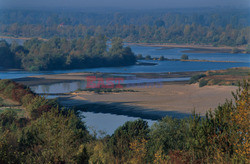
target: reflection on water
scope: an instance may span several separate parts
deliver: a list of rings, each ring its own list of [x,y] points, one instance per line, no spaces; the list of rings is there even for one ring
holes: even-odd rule
[[[80,112],[80,116],[84,117],[83,118],[82,120],[85,122],[88,128],[89,129],[93,129],[97,132],[99,131],[103,131],[107,133],[105,134],[112,135],[116,129],[120,126],[122,126],[125,122],[129,121],[133,121],[139,119],[138,117],[130,117],[122,115],[109,114],[88,112]],[[157,122],[157,121],[143,119],[146,121],[147,121],[149,126],[150,126]]]
[[[44,85],[32,86],[30,87],[32,91],[38,94],[43,94],[41,93],[50,94],[58,94],[67,93],[75,91],[79,89],[85,89],[86,87],[86,81],[78,81],[76,82],[69,82],[52,84],[48,85]]]

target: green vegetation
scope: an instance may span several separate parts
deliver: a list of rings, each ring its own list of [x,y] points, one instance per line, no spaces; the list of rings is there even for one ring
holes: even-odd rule
[[[204,79],[201,79],[199,82],[199,87],[202,87],[207,85],[208,83],[208,81]]]
[[[4,101],[0,96],[0,107],[1,107],[5,105]]]
[[[249,39],[248,35],[249,31],[249,13],[247,9],[222,9],[199,9],[191,10],[187,9],[171,10],[124,11],[120,11],[120,12],[109,10],[109,12],[97,11],[77,11],[71,12],[22,10],[0,10],[0,34],[8,36],[34,37],[51,38],[55,36],[70,38],[76,38],[80,37],[105,35],[109,38],[118,37],[122,38],[127,42],[156,43],[176,43],[181,44],[185,43],[194,44],[226,45],[233,46],[245,45],[249,43]]]
[[[250,72],[249,68],[245,67],[247,68],[231,68],[224,70],[212,71],[208,71],[204,74],[201,74],[195,75],[191,77],[189,82],[190,84],[199,82],[199,86],[202,87],[208,85],[237,85],[238,81],[242,80],[243,79],[247,80],[249,78]]]
[[[204,74],[197,74],[199,75],[195,75],[190,78],[189,83],[190,84],[192,84],[198,82],[199,80],[200,79],[204,77],[206,77],[206,75]]]
[[[219,75],[225,75],[240,76],[244,76],[246,77],[250,75],[250,68],[244,67],[246,68],[230,68],[225,70],[213,71],[209,71],[206,73],[210,76]]]
[[[8,98],[18,102],[24,107],[25,115],[17,115],[18,110],[14,109],[10,110],[4,110],[0,115],[0,163],[41,163],[39,162],[48,163],[63,163],[61,162],[73,163],[77,162],[84,163],[88,160],[88,156],[85,150],[84,144],[91,138],[82,121],[71,111],[66,111],[59,107],[59,105],[53,100],[48,100],[32,93],[27,87],[8,80],[0,80],[0,94],[4,95],[4,99]],[[7,93],[9,94],[2,94]]]
[[[26,70],[34,71],[41,70],[71,69],[83,68],[100,67],[121,66],[128,65],[132,65],[136,63],[136,59],[133,53],[129,47],[123,47],[122,39],[118,38],[114,38],[112,41],[112,46],[107,52],[106,38],[103,36],[96,37],[86,37],[82,40],[81,38],[72,40],[68,40],[64,38],[53,38],[47,41],[44,41],[36,39],[27,40],[23,46],[14,43],[10,45],[4,41],[0,41],[0,58],[5,60],[0,63],[0,66],[11,68],[23,68]]]
[[[84,124],[76,114],[70,110],[64,110],[55,102],[44,99],[32,93],[26,87],[8,80],[0,80],[0,94],[4,93],[6,88],[12,88],[11,92],[17,95],[6,95],[5,98],[11,98],[20,102],[25,108],[26,117],[22,116],[18,116],[15,110],[7,110],[0,114],[0,163],[76,163],[133,163],[137,164],[146,163],[249,163],[249,148],[250,144],[249,129],[250,120],[248,119],[250,110],[249,97],[248,93],[249,85],[246,81],[240,84],[239,88],[233,95],[235,101],[227,101],[223,104],[218,106],[214,111],[209,110],[204,118],[194,113],[192,117],[184,119],[177,119],[166,117],[161,120],[149,128],[147,122],[142,120],[138,120],[126,123],[115,131],[113,135],[98,139],[89,134]]]

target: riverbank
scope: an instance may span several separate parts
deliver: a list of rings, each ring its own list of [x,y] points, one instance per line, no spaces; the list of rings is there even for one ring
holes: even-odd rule
[[[128,45],[133,45],[146,46],[155,47],[159,47],[162,49],[166,49],[177,48],[190,49],[188,50],[184,50],[181,52],[186,53],[232,53],[232,50],[235,48],[239,49],[237,53],[244,53],[246,46],[239,46],[235,47],[227,46],[216,46],[216,47],[212,45],[202,45],[188,44],[184,44],[166,43],[125,43]]]
[[[227,99],[232,99],[231,92],[238,88],[234,86],[207,86],[200,88],[198,84],[189,85],[189,81],[174,81],[172,82],[163,82],[158,85],[148,85],[144,86],[138,85],[129,85],[134,87],[123,88],[132,90],[135,92],[118,92],[98,93],[86,91],[78,91],[66,94],[60,94],[58,100],[62,106],[66,106],[73,107],[78,110],[101,113],[108,113],[121,115],[125,115],[133,117],[140,117],[146,119],[151,119],[155,120],[160,119],[165,116],[169,116],[177,118],[183,118],[191,116],[191,115],[194,110],[204,116],[207,110],[216,108],[218,104],[222,103]],[[198,72],[158,73],[125,73],[121,74],[113,73],[71,73],[51,75],[42,75],[29,77],[25,78],[15,79],[15,81],[29,86],[46,85],[76,81],[84,81],[89,76],[94,76],[98,78],[123,77],[133,76],[133,77],[149,79],[154,79],[190,77],[194,75],[205,73],[206,72]]]
[[[192,72],[175,72],[169,73],[171,72],[161,73],[121,73],[123,74],[115,73],[90,73],[92,72],[86,73],[67,73],[61,74],[41,75],[33,76],[22,78],[14,79],[14,81],[22,84],[30,86],[41,85],[48,85],[58,83],[73,82],[78,81],[82,81],[86,80],[86,78],[90,76],[94,76],[97,78],[110,78],[123,77],[126,81],[127,77],[134,77],[139,78],[154,79],[173,78],[177,78],[190,77],[195,75],[204,73],[204,71],[194,71]],[[169,82],[172,83],[176,83],[174,82]]]
[[[109,93],[101,94],[97,94],[92,92],[84,91],[75,92],[70,95],[63,96],[58,99],[60,103],[64,106],[76,107],[76,109],[92,112],[108,113],[131,116],[136,117],[140,117],[146,119],[151,119],[156,120],[161,118],[165,116],[170,116],[176,118],[183,118],[191,116],[194,110],[203,116],[205,115],[206,111],[216,108],[219,104],[225,102],[225,99],[231,99],[232,97],[231,92],[238,88],[234,86],[208,86],[201,88],[196,84],[191,85],[187,84],[166,84],[166,83],[160,87],[128,88],[137,91],[135,92]]]

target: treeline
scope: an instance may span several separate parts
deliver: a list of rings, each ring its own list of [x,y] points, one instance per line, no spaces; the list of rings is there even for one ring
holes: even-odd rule
[[[0,66],[11,68],[22,68],[33,71],[40,70],[72,69],[86,68],[97,67],[101,67],[122,66],[135,64],[136,60],[135,56],[129,47],[123,47],[122,39],[118,38],[114,38],[111,44],[111,48],[107,48],[107,41],[104,36],[92,37],[85,36],[85,38],[81,38],[72,40],[68,40],[64,38],[59,38],[55,37],[46,41],[41,40],[37,39],[33,39],[25,41],[23,45],[19,45],[16,43],[9,44],[5,41],[0,41],[0,58],[3,62],[0,63]]]
[[[249,13],[248,9],[219,8],[184,8],[180,9],[144,10],[107,9],[92,9],[87,8],[80,10],[75,9],[73,10],[63,10],[57,9],[45,10],[5,9],[0,9],[0,23],[2,26],[4,24],[8,25],[16,23],[21,24],[44,25],[49,26],[62,24],[65,25],[69,25],[73,26],[81,24],[85,26],[96,26],[121,25],[147,25],[154,26],[154,25],[161,26],[164,22],[164,26],[168,27],[174,24],[178,26],[183,24],[185,25],[194,23],[203,26],[209,26],[213,23],[215,27],[225,27],[229,24],[232,24],[234,28],[240,28],[245,27],[250,25],[249,21]]]
[[[123,38],[126,42],[158,43],[176,43],[181,44],[185,43],[194,44],[211,44],[215,46],[221,45],[236,46],[245,45],[249,43],[249,37],[247,37],[250,30],[250,28],[247,27],[240,29],[233,28],[231,24],[225,27],[203,26],[195,24],[185,25],[171,25],[171,27],[142,25],[143,26],[129,25],[121,25],[97,26],[93,26],[75,25],[77,26],[65,25],[62,26],[58,25],[49,26],[43,25],[29,25],[13,24],[11,25],[4,25],[1,27],[3,30],[2,35],[7,35],[20,37],[37,37],[50,38],[54,36],[59,36],[69,38],[83,37],[87,35],[91,36],[106,35],[108,38],[119,37]]]
[[[89,134],[83,122],[70,110],[65,111],[55,102],[33,94],[28,88],[8,80],[0,80],[0,94],[17,101],[22,104],[28,117],[19,117],[14,110],[7,110],[0,114],[0,163],[81,163],[133,163],[137,164],[146,163],[238,163],[249,163],[249,147],[250,143],[249,132],[249,97],[248,92],[249,84],[245,82],[241,86],[234,94],[234,101],[227,101],[213,111],[208,111],[204,119],[195,113],[192,118],[185,119],[174,119],[167,116],[149,128],[146,121],[138,120],[126,123],[115,131],[113,135],[99,139]]]
[[[107,12],[75,12],[71,11],[65,12],[39,11],[7,10],[2,10],[0,13],[0,31],[1,35],[31,37],[35,37],[50,38],[56,36],[71,38],[83,37],[87,35],[92,36],[106,35],[108,38],[119,37],[123,38],[127,42],[131,42],[164,43],[162,42],[173,43],[206,44],[235,46],[244,45],[249,43],[249,39],[248,34],[250,30],[248,21],[249,17],[248,11],[244,10],[220,10],[222,11],[210,10],[198,11],[196,12],[187,10],[153,11],[131,11],[117,12],[113,11]]]

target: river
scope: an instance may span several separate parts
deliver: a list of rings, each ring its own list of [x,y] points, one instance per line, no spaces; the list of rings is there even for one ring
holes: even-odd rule
[[[189,59],[211,60],[218,61],[235,61],[233,62],[196,62],[174,61],[140,61],[143,62],[147,62],[156,63],[156,65],[137,65],[122,67],[91,68],[91,69],[66,70],[48,71],[39,72],[17,71],[0,71],[0,79],[12,79],[25,77],[37,75],[54,74],[68,73],[79,72],[102,72],[119,74],[126,73],[150,73],[173,72],[200,71],[214,70],[225,69],[235,67],[250,67],[250,54],[242,54],[220,53],[186,53],[189,57]],[[117,127],[121,126],[127,121],[138,119],[138,118],[119,115],[87,112],[83,112],[79,115],[86,117],[83,120],[90,129],[95,129],[95,131],[101,130],[111,135]],[[156,47],[133,45],[131,45],[132,51],[136,54],[142,54],[143,56],[150,55],[153,57],[158,57],[163,56],[169,59],[180,59],[181,55],[185,53],[181,52],[188,49],[175,48],[171,49]],[[78,89],[83,89],[86,84],[85,80],[80,82],[60,83],[48,85],[44,85],[32,86],[31,88],[34,92],[39,93],[61,93],[70,92],[74,91]],[[140,83],[151,81],[155,82],[170,81],[174,79],[171,79],[137,79],[137,82]],[[150,126],[156,121],[151,120],[147,120]],[[187,80],[187,78],[180,79],[175,79],[175,80],[179,81],[183,80]],[[132,81],[125,81],[126,85]],[[53,96],[49,98],[54,98]],[[22,41],[18,41],[19,43]]]

